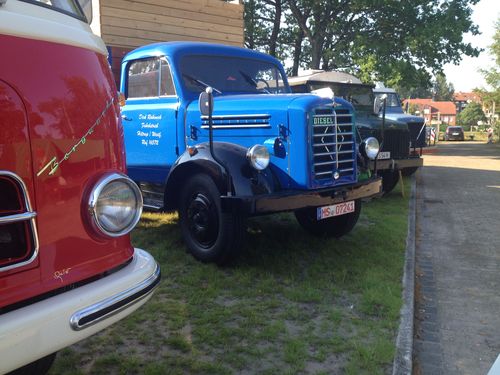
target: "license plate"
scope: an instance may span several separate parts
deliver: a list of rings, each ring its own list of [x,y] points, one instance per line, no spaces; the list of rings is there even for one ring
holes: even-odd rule
[[[452,133],[452,135],[456,136],[460,134],[458,133]]]
[[[379,155],[378,153],[377,159],[381,160],[384,159],[390,159],[390,152],[386,151],[388,152],[379,152]]]
[[[355,210],[355,201],[348,201],[350,202],[345,202],[328,206],[320,207],[317,208],[317,220],[325,219],[331,217],[338,216],[354,212]]]

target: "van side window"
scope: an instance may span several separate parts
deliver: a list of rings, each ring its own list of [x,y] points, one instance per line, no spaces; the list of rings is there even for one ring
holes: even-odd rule
[[[132,62],[128,70],[128,98],[135,98],[154,97],[175,95],[175,90],[172,79],[169,65],[165,58],[159,57],[160,58],[155,58],[139,60]]]

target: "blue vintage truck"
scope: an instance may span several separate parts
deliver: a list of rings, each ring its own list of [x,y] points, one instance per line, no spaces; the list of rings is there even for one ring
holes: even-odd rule
[[[289,77],[289,84],[294,92],[301,93],[314,92],[320,95],[333,95],[348,100],[354,107],[356,114],[356,125],[361,138],[375,137],[379,140],[381,149],[378,155],[376,164],[371,161],[370,166],[372,170],[377,169],[377,173],[383,178],[382,188],[385,195],[394,189],[399,180],[399,172],[413,172],[423,165],[423,161],[417,149],[412,146],[412,130],[406,121],[398,121],[393,118],[382,118],[384,110],[383,103],[380,99],[375,103],[375,95],[372,91],[374,86],[370,84],[363,84],[356,76],[340,71],[332,71],[314,70],[307,71],[296,77]],[[385,111],[390,112],[389,106],[392,102],[387,97]]]
[[[279,61],[267,55],[242,48],[195,42],[170,42],[150,45],[131,51],[122,61],[120,89],[126,100],[122,110],[128,173],[141,187],[146,208],[165,210],[178,210],[182,233],[187,247],[194,257],[201,261],[223,263],[236,255],[242,246],[246,217],[284,211],[294,211],[299,223],[310,232],[317,235],[343,236],[353,228],[359,216],[362,198],[379,194],[381,187],[381,180],[363,172],[358,165],[376,157],[379,146],[376,139],[370,137],[358,146],[355,139],[352,105],[342,99],[334,101],[316,96],[291,94],[286,75]]]

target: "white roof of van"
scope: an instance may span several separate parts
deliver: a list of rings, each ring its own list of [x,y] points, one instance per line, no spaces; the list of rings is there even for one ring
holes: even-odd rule
[[[298,76],[288,77],[288,81],[290,85],[298,85],[307,83],[309,81],[328,82],[351,83],[358,84],[362,84],[361,80],[351,74],[343,72],[337,71],[310,70],[309,70],[303,72]]]

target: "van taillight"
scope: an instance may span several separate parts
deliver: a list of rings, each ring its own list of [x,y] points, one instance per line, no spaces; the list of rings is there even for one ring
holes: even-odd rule
[[[23,266],[31,262],[36,258],[38,251],[38,243],[35,219],[36,214],[32,210],[26,186],[19,176],[11,172],[5,171],[0,171],[0,272]]]

